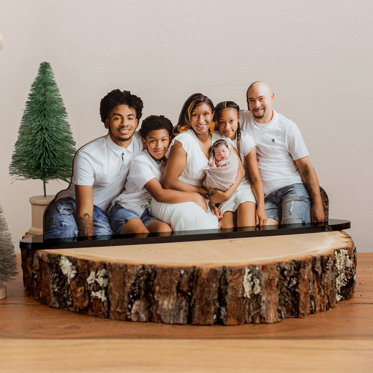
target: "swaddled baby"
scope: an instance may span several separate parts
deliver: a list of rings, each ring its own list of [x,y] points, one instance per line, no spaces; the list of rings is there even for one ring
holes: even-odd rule
[[[209,167],[204,170],[204,178],[203,185],[207,188],[213,188],[225,191],[233,184],[236,178],[238,170],[238,160],[237,155],[233,154],[227,141],[223,139],[216,140],[211,148],[210,152]]]

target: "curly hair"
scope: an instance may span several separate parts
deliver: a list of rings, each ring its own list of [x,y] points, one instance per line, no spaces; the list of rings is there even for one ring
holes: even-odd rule
[[[206,104],[210,107],[212,112],[214,112],[214,106],[212,101],[206,96],[200,93],[195,93],[190,96],[185,102],[182,108],[179,116],[178,123],[173,130],[173,134],[176,135],[187,131],[191,127],[190,124],[191,115],[194,109],[198,106],[202,104]],[[214,131],[213,130],[214,123],[212,123],[212,128],[210,128],[210,132]]]
[[[101,121],[105,124],[105,120],[109,118],[110,113],[115,106],[122,105],[126,105],[132,108],[136,111],[136,117],[139,121],[142,115],[143,104],[142,100],[138,96],[131,94],[131,92],[126,90],[122,91],[119,89],[115,89],[110,92],[105,96],[101,99],[100,106],[100,113]]]
[[[240,109],[239,105],[232,101],[223,101],[225,102],[221,102],[216,105],[215,110],[214,121],[218,122],[220,116],[222,111],[225,109],[230,108],[235,109],[239,114]],[[240,145],[241,135],[240,124],[238,121],[237,131],[236,129],[237,143],[237,151],[239,155],[240,153]],[[218,126],[216,126],[217,131],[218,130]]]
[[[168,132],[170,137],[172,136],[173,126],[170,120],[162,115],[156,116],[158,115],[152,115],[145,118],[142,122],[142,123],[141,127],[139,131],[143,139],[147,138],[146,137],[151,131],[164,129]]]

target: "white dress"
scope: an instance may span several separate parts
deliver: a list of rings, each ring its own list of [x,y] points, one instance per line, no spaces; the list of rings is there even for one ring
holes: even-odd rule
[[[193,202],[186,202],[174,204],[163,203],[159,202],[152,198],[151,205],[151,214],[158,219],[170,224],[174,231],[200,230],[211,229],[218,229],[218,219],[208,210],[206,213],[200,206]],[[198,140],[195,134],[192,130],[180,134],[175,137],[171,143],[170,148],[172,147],[175,141],[179,141],[187,155],[187,159],[185,167],[179,179],[189,184],[196,186],[202,186],[203,170],[208,164],[208,160],[202,151],[199,145]]]

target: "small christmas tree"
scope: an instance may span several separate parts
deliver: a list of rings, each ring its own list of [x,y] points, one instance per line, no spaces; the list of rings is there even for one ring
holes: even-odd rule
[[[1,283],[10,281],[17,274],[16,267],[16,257],[14,252],[11,238],[6,221],[3,215],[3,211],[0,205],[0,299],[6,296],[6,287]]]
[[[44,196],[46,196],[46,183],[50,180],[60,179],[68,182],[70,180],[72,171],[72,162],[75,152],[75,145],[67,118],[67,113],[57,85],[55,81],[52,69],[49,63],[43,62],[40,66],[37,76],[32,85],[21,122],[19,129],[18,137],[13,154],[9,170],[10,175],[18,176],[19,179],[38,179],[43,181]]]

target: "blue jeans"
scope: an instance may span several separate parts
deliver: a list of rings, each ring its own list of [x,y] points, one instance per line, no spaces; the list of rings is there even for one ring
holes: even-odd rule
[[[265,197],[265,209],[268,218],[274,219],[283,224],[311,223],[310,214],[311,202],[309,194],[303,183],[298,183],[283,187],[272,192]]]
[[[56,201],[54,200],[49,204],[44,214],[44,239],[74,238],[78,237],[78,229],[75,217],[76,213],[76,204],[74,199],[70,197],[66,198],[63,198]],[[93,213],[93,218],[94,232],[95,236],[105,236],[112,235],[112,231],[107,216],[101,208],[94,206]]]
[[[156,220],[153,216],[151,216],[147,208],[145,209],[141,216],[133,211],[125,208],[118,204],[114,204],[108,211],[108,215],[109,219],[112,229],[115,234],[123,234],[123,229],[126,223],[131,219],[136,218],[141,220],[145,227],[148,227],[150,223]]]

